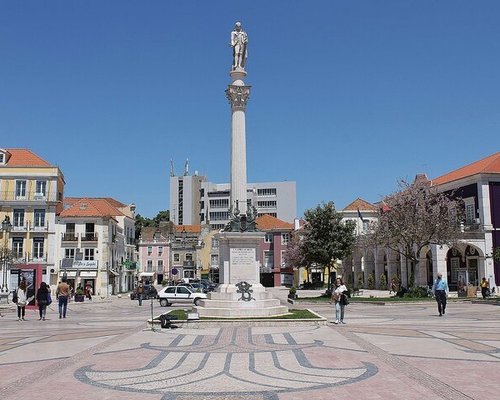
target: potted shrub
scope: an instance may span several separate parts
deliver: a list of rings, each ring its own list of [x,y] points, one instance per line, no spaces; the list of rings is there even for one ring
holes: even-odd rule
[[[288,298],[295,300],[297,297],[296,291],[296,287],[295,286],[291,286],[293,287],[290,287],[289,291]]]
[[[74,295],[75,302],[84,302],[84,291],[82,287],[80,286],[78,286],[75,291],[75,297]]]

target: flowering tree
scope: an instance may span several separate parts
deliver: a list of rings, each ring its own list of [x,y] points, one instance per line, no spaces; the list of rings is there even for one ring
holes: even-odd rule
[[[421,250],[426,246],[432,244],[453,246],[459,238],[461,233],[460,225],[463,219],[464,211],[462,200],[453,198],[453,193],[440,193],[432,187],[427,179],[417,179],[411,184],[403,180],[399,181],[399,190],[385,198],[379,215],[378,222],[373,223],[371,238],[373,244],[388,248],[404,256],[407,263],[412,261],[417,268]]]

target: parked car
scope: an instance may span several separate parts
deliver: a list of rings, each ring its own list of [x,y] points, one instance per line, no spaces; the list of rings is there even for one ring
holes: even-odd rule
[[[143,296],[143,300],[148,300],[152,298],[157,298],[158,293],[156,289],[153,285],[145,285],[144,288]],[[131,300],[135,300],[138,298],[134,290],[130,294],[130,298]]]
[[[174,303],[193,303],[194,305],[198,305],[201,299],[206,299],[207,297],[206,293],[201,292],[197,292],[189,287],[182,285],[178,285],[176,286],[168,286],[162,289],[158,294],[158,299],[162,307],[169,306]]]
[[[176,286],[183,286],[187,287],[193,291],[194,292],[200,292],[207,293],[206,287],[203,284],[194,282],[189,282],[191,283],[181,283],[178,285]]]

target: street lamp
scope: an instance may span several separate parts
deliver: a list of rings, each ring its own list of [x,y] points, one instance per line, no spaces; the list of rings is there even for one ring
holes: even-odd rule
[[[2,277],[3,277],[1,290],[2,294],[7,293],[8,296],[8,287],[7,283],[8,271],[8,267],[10,256],[10,252],[8,248],[7,236],[10,232],[12,228],[12,224],[10,222],[10,218],[6,215],[2,225],[2,230],[4,238],[4,245],[2,251],[3,266],[2,267]]]

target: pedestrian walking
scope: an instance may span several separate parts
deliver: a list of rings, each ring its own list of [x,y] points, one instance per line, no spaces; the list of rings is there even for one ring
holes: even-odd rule
[[[91,287],[90,283],[87,283],[85,287],[85,293],[88,300],[92,300],[92,285]]]
[[[63,276],[62,282],[59,283],[56,290],[56,297],[58,300],[59,316],[60,320],[62,318],[66,318],[68,300],[70,296],[71,292],[71,290],[70,286],[66,283],[66,280]]]
[[[334,322],[336,324],[345,324],[344,319],[345,306],[348,304],[347,298],[348,290],[344,284],[341,278],[337,278],[335,283],[335,287],[331,299],[335,304],[335,308],[336,318]]]
[[[142,306],[142,302],[144,290],[144,285],[142,280],[140,280],[137,285],[137,297],[139,305],[140,306]]]
[[[49,290],[46,283],[45,282],[41,282],[39,289],[37,291],[36,295],[36,299],[39,311],[39,320],[41,320],[45,321],[46,319],[46,309],[49,302]]]
[[[487,278],[483,277],[480,283],[481,291],[483,299],[486,299],[487,295],[488,297],[489,282],[485,279]]]
[[[437,278],[434,282],[433,286],[432,291],[436,299],[438,308],[439,316],[441,316],[445,314],[447,299],[448,294],[449,290],[447,282],[442,277],[442,273],[438,273]]]
[[[17,301],[16,300],[17,307],[18,321],[25,321],[25,307],[27,304],[27,288],[26,281],[22,280],[18,287],[16,291],[16,295]]]

